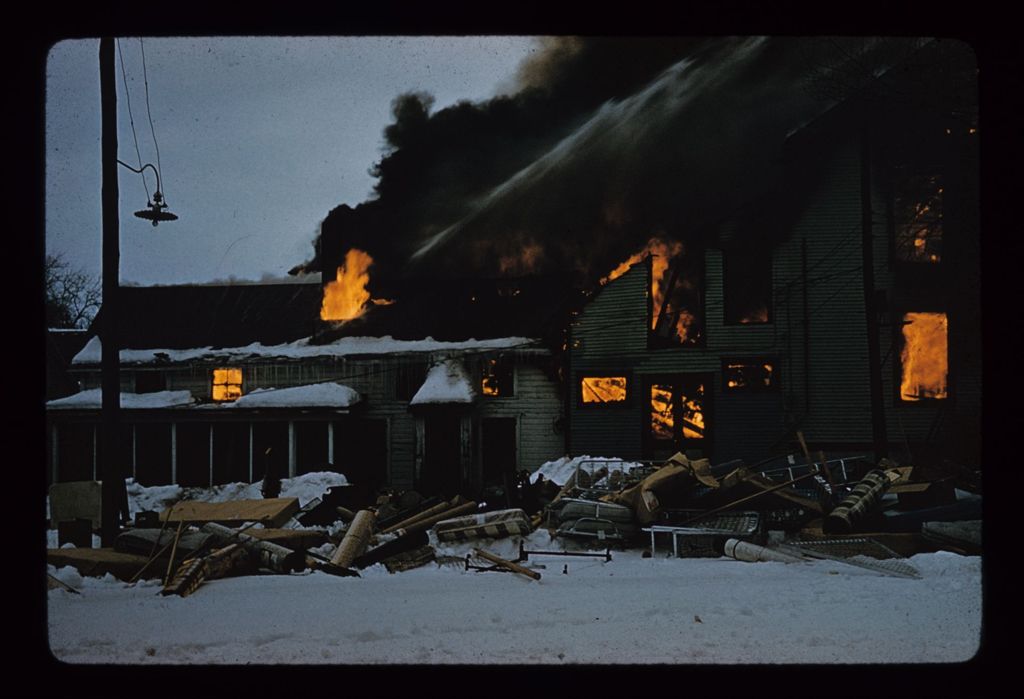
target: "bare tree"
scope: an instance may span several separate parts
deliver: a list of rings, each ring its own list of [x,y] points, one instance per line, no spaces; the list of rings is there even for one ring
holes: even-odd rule
[[[45,256],[44,271],[46,299],[46,316],[47,328],[87,328],[101,305],[101,280],[73,267],[59,254]]]

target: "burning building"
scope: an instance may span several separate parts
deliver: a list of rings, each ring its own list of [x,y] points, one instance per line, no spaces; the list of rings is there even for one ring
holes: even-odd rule
[[[261,479],[268,471],[282,477],[322,470],[338,470],[359,486],[416,488],[426,492],[477,495],[489,488],[508,488],[516,471],[563,454],[562,402],[549,351],[534,337],[507,334],[492,338],[468,311],[447,329],[429,321],[438,338],[424,334],[416,319],[432,318],[427,305],[375,306],[367,295],[364,304],[391,315],[326,321],[337,279],[323,284],[249,284],[123,288],[121,304],[135,321],[120,328],[122,404],[122,461],[126,475],[145,485],[176,483],[190,487]],[[94,479],[99,472],[100,344],[95,337],[74,358],[70,366],[83,391],[48,403],[50,478],[54,481]],[[483,288],[476,290],[480,320],[504,313],[504,326],[524,331],[537,326],[535,317],[514,319],[516,298],[532,296],[529,291],[488,295]],[[361,287],[362,272],[346,279]],[[424,303],[443,303],[435,291]],[[383,331],[388,327],[404,328],[393,336]],[[360,295],[349,288],[343,294],[357,299]]]
[[[650,248],[609,281],[570,326],[569,447],[570,453],[612,453],[628,458],[664,458],[679,450],[721,461],[737,458],[751,460],[799,450],[795,435],[799,429],[813,448],[836,454],[890,455],[911,463],[936,463],[943,459],[978,467],[980,459],[980,365],[977,128],[964,114],[879,99],[871,92],[842,101],[789,134],[785,140],[783,188],[722,220],[700,247],[678,252]],[[691,279],[702,291],[680,308],[689,325],[673,324],[671,297],[679,279]],[[898,72],[888,89],[900,91],[915,73]],[[930,64],[940,47],[929,44],[915,58]],[[682,274],[665,271],[684,263]]]
[[[337,206],[322,221],[313,257],[293,271],[320,273],[321,284],[124,289],[130,325],[121,339],[125,414],[124,462],[142,483],[204,484],[333,468],[370,484],[474,494],[565,453],[660,459],[681,450],[723,460],[792,453],[796,431],[829,453],[906,453],[909,460],[946,456],[974,466],[979,458],[980,344],[978,281],[977,129],[970,107],[947,95],[952,76],[975,75],[969,48],[944,42],[863,41],[835,50],[869,72],[855,77],[841,60],[815,75],[827,99],[808,90],[808,45],[782,39],[562,40],[524,69],[522,91],[480,104],[461,103],[431,115],[429,97],[413,94],[397,98],[374,198],[355,207]],[[99,352],[91,342],[71,365],[86,391],[49,404],[51,477],[57,481],[96,474],[95,426],[98,416]],[[606,74],[600,86],[580,75]]]

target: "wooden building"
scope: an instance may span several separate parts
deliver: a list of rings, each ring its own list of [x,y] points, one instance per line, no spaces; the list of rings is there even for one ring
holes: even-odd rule
[[[269,468],[282,477],[323,470],[337,470],[359,485],[478,495],[487,486],[507,487],[517,469],[530,469],[565,452],[560,426],[563,402],[550,351],[533,337],[475,337],[470,317],[460,332],[449,321],[446,338],[363,334],[391,327],[421,327],[403,316],[430,317],[419,307],[370,309],[368,320],[348,326],[320,322],[320,284],[234,285],[121,288],[125,322],[119,323],[123,435],[120,459],[126,474],[146,486],[175,483],[192,487],[260,479]],[[95,336],[73,359],[70,370],[84,390],[47,406],[49,476],[52,481],[92,479],[99,474],[100,344]]]
[[[604,286],[572,324],[570,332],[569,452],[658,459],[680,450],[711,457],[715,463],[741,457],[751,463],[775,454],[800,452],[795,433],[801,430],[812,448],[835,454],[889,455],[913,464],[945,459],[978,468],[980,459],[981,354],[978,165],[977,128],[970,117],[952,110],[864,97],[845,100],[790,135],[784,146],[785,176],[766,197],[696,238],[659,273],[659,257],[648,258]]]

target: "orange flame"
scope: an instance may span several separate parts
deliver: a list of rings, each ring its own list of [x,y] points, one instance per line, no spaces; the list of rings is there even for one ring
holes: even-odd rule
[[[948,358],[947,341],[948,319],[945,313],[922,313],[914,312],[904,314],[903,335],[901,397],[907,401],[916,401],[924,398],[943,399],[947,397]]]
[[[649,255],[652,255],[652,291],[654,310],[651,321],[652,329],[656,326],[658,316],[664,301],[664,287],[665,279],[671,260],[683,252],[683,244],[677,241],[667,242],[657,237],[652,237],[642,249],[621,263],[608,275],[599,281],[603,285],[621,276],[633,265],[639,263]],[[695,321],[693,315],[682,309],[675,326],[680,338],[685,340],[689,326]]]
[[[344,263],[337,268],[336,280],[327,283],[324,289],[324,296],[320,315],[323,320],[340,321],[348,321],[362,316],[371,300],[371,296],[366,287],[369,282],[368,270],[374,261],[370,255],[360,250],[352,248],[346,254]]]

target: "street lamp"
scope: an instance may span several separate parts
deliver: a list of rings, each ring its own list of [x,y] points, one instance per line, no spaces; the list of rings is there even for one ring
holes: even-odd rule
[[[166,210],[168,206],[164,201],[161,191],[161,186],[159,170],[150,163],[143,165],[140,169],[136,169],[124,162],[118,159],[117,163],[134,172],[140,174],[147,168],[151,168],[155,174],[157,179],[157,188],[153,196],[152,201],[146,201],[149,208],[134,212],[134,216],[152,221],[153,227],[157,226],[160,221],[170,221],[177,220],[178,216]]]

